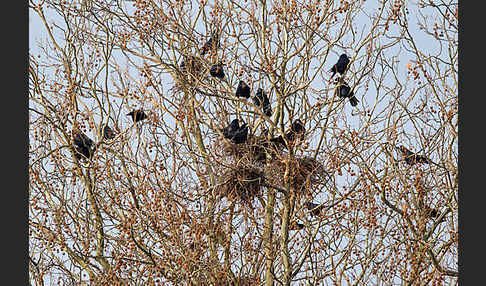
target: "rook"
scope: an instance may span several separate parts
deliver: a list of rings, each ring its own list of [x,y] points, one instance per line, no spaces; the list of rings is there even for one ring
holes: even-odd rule
[[[357,99],[354,95],[354,93],[346,82],[342,82],[342,84],[338,86],[338,96],[341,98],[349,98],[349,100],[350,104],[354,107],[355,106],[358,104],[358,100]]]
[[[73,142],[73,146],[75,150],[75,156],[78,160],[81,159],[81,155],[83,155],[86,159],[90,159],[94,153],[95,149],[94,143],[88,136],[83,133],[79,131],[75,131],[74,134]]]
[[[225,75],[224,73],[222,64],[214,64],[210,69],[210,75],[214,77],[222,79]]]
[[[321,213],[321,211],[324,207],[324,205],[321,205],[315,204],[309,201],[307,201],[306,206],[309,211],[311,211],[311,214],[314,216],[319,216]]]
[[[345,71],[350,61],[347,55],[345,54],[341,54],[336,64],[331,68],[330,72],[332,72],[331,79],[336,73],[336,72],[340,73],[342,75]]]
[[[147,118],[147,116],[144,112],[143,110],[135,110],[125,115],[130,116],[131,116],[133,121],[136,122],[142,121],[143,120]]]
[[[103,138],[109,140],[113,139],[115,136],[115,134],[113,130],[107,125],[103,126],[105,127],[101,126],[100,129],[100,133],[101,133]]]
[[[239,97],[249,98],[250,96],[250,88],[245,82],[240,80],[239,84],[236,91],[236,96]]]
[[[253,101],[256,106],[262,106],[263,111],[267,116],[271,116],[272,113],[271,106],[270,102],[265,92],[260,88],[258,88],[258,89],[254,97],[253,96]]]
[[[403,146],[396,147],[402,154],[405,158],[406,163],[410,165],[413,165],[417,163],[422,163],[426,164],[430,163],[430,160],[426,157],[422,155],[418,155],[418,154],[412,152],[405,147]]]

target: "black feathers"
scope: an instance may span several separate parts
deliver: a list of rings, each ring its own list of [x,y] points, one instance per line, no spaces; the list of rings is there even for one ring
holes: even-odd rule
[[[304,228],[304,224],[293,221],[293,222],[290,223],[289,230],[300,230]]]
[[[113,130],[107,125],[103,126],[105,127],[101,126],[100,129],[100,133],[101,133],[103,138],[109,140],[113,139],[115,136],[115,134]]]
[[[83,155],[86,159],[90,159],[93,155],[95,151],[96,148],[93,141],[86,135],[84,133],[77,131],[78,132],[74,132],[73,145],[73,146],[75,150],[75,156],[78,160],[82,158]]]
[[[306,201],[306,206],[309,211],[311,211],[311,214],[314,216],[319,216],[321,213],[321,211],[324,207],[324,205],[320,205],[312,203],[313,202],[308,201],[307,203]]]
[[[305,132],[305,128],[303,124],[300,119],[296,119],[291,125],[291,129],[286,135],[286,136],[289,141],[293,141],[297,135],[299,135],[301,140],[304,138]]]
[[[214,32],[208,41],[204,44],[202,48],[201,47],[200,55],[203,56],[210,50],[215,51],[220,47],[220,43],[219,38],[216,32]]]
[[[210,75],[214,77],[222,79],[225,75],[224,73],[222,64],[216,64],[212,66],[211,65],[210,71]]]
[[[439,217],[439,211],[436,209],[432,208],[429,206],[425,206],[424,209],[424,215],[427,217],[431,218],[435,218]]]
[[[143,120],[147,118],[147,116],[144,112],[143,110],[135,110],[125,115],[130,116],[131,116],[133,121],[136,122],[142,121]]]
[[[270,117],[272,115],[272,111],[270,102],[265,92],[260,88],[258,88],[258,89],[254,97],[253,96],[253,101],[256,106],[262,106],[263,111],[265,114],[265,115]]]
[[[240,81],[237,88],[235,96],[238,97],[249,98],[250,96],[250,88],[245,82],[240,80]]]
[[[239,126],[239,122],[238,119],[234,119],[228,126],[222,129],[222,131],[224,138],[228,139],[235,143],[236,144],[244,143],[247,141],[248,133],[248,127],[246,123],[243,123],[243,125]]]
[[[285,135],[286,140],[291,144],[298,138],[301,140],[303,140],[305,136],[305,128],[303,124],[300,119],[296,119],[291,125],[290,129]],[[287,144],[286,144],[284,139],[281,135],[277,137],[276,137],[269,139],[271,140],[269,141],[277,145],[282,145],[287,148]]]
[[[358,100],[357,99],[354,95],[354,93],[351,89],[347,83],[343,82],[339,85],[338,86],[338,96],[341,98],[349,98],[349,101],[350,103],[353,107],[357,105],[358,104]]]
[[[396,148],[402,153],[407,164],[412,165],[416,164],[417,163],[422,163],[426,164],[430,163],[430,160],[426,157],[422,155],[418,155],[418,154],[412,152],[405,147],[404,146],[400,146]]]
[[[332,71],[331,79],[336,73],[336,72],[340,73],[342,75],[345,71],[350,61],[347,55],[342,53],[337,62],[330,70],[331,73]]]

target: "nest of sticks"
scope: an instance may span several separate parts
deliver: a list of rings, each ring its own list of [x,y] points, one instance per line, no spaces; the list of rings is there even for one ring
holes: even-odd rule
[[[267,169],[267,179],[270,183],[284,187],[287,176],[291,188],[298,192],[307,192],[324,181],[327,174],[323,164],[312,157],[307,156],[295,157],[292,160],[289,155],[280,156],[280,160],[272,160]],[[286,175],[286,165],[288,161],[289,167]]]
[[[227,139],[223,139],[222,144],[222,148],[224,156],[228,156],[238,161],[242,161],[243,160],[250,164],[257,163],[264,163],[266,158],[266,148],[262,146],[264,146],[265,138],[260,136],[248,135],[247,143],[236,144]]]
[[[245,203],[251,203],[254,197],[261,195],[261,186],[264,180],[263,171],[258,169],[259,168],[244,166],[235,166],[237,167],[226,168],[218,177],[218,184],[216,190],[220,197],[226,197],[230,200],[239,200]]]
[[[218,158],[222,163],[218,171],[218,185],[216,189],[219,196],[226,197],[231,200],[239,200],[245,203],[251,203],[254,197],[261,195],[261,188],[264,182],[277,186],[284,189],[287,176],[288,177],[290,186],[295,192],[304,193],[308,192],[316,186],[324,182],[327,173],[322,163],[309,156],[292,157],[292,158],[282,150],[265,143],[267,141],[265,137],[249,135],[246,143],[236,144],[226,139],[217,140],[214,145]],[[286,165],[288,161],[289,167],[288,174],[286,174]],[[267,153],[271,154],[267,159]]]

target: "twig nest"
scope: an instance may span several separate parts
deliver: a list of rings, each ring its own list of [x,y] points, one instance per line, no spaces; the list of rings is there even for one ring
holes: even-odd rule
[[[231,201],[237,200],[250,204],[254,197],[261,195],[261,185],[264,180],[264,173],[260,168],[245,166],[238,166],[226,169],[219,177],[216,191],[220,197],[226,197]]]
[[[289,180],[290,186],[297,191],[307,191],[324,181],[324,179],[327,174],[323,164],[311,157],[306,156],[300,157],[296,157],[292,159],[287,155],[283,155],[280,160],[273,160],[267,170],[267,178],[271,183],[285,187],[285,180]],[[286,164],[289,163],[289,168],[286,174]]]

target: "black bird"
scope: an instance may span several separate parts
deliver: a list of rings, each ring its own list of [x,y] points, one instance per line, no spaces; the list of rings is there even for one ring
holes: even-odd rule
[[[342,53],[337,62],[330,70],[330,72],[332,72],[331,78],[338,72],[342,75],[346,69],[350,61],[347,55]]]
[[[402,154],[405,158],[406,163],[410,165],[415,165],[413,164],[420,163],[429,164],[430,162],[430,160],[426,157],[422,155],[418,155],[418,154],[412,152],[405,147],[403,146],[398,146],[397,148]]]
[[[303,124],[300,119],[296,119],[291,125],[291,129],[285,135],[286,140],[289,142],[294,142],[297,138],[295,137],[299,136],[300,141],[301,139],[302,141],[305,135],[305,128]],[[287,143],[286,145],[285,141],[281,135],[278,136],[270,139],[270,143],[271,142],[277,145],[282,145],[287,148]]]
[[[426,206],[424,207],[425,211],[424,209],[425,216],[432,218],[437,218],[439,215],[439,211],[436,209],[429,207],[431,206]]]
[[[258,88],[258,89],[254,97],[253,96],[253,101],[256,106],[262,106],[263,111],[265,114],[266,115],[270,117],[272,113],[271,105],[269,100],[265,92],[260,88]]]
[[[113,130],[107,125],[103,126],[105,127],[101,126],[100,129],[100,133],[101,133],[103,138],[109,140],[113,139],[115,136],[115,134]]]
[[[300,230],[304,228],[304,224],[293,221],[293,223],[292,221],[289,227],[290,230]]]
[[[248,131],[248,127],[246,123],[243,123],[243,125],[239,126],[239,121],[238,119],[234,119],[228,126],[222,129],[223,136],[237,144],[243,143],[247,141]]]
[[[354,93],[351,89],[347,83],[343,82],[338,87],[338,96],[341,98],[349,98],[349,101],[350,103],[353,107],[357,105],[358,104],[358,100],[357,99],[354,95]]]
[[[131,116],[133,121],[136,122],[142,121],[143,120],[147,118],[147,116],[144,112],[143,110],[135,110],[125,115],[130,116]]]
[[[239,127],[239,121],[236,117],[236,119],[232,120],[230,124],[222,129],[223,136],[228,139],[230,139],[229,137],[237,131],[238,131]]]
[[[224,73],[222,64],[216,64],[212,66],[211,65],[210,71],[210,75],[214,77],[220,78],[220,79],[224,78],[225,74]]]
[[[220,42],[218,36],[216,32],[213,32],[209,40],[205,43],[201,49],[200,54],[202,56],[204,56],[209,50],[213,50],[213,51],[220,47]]]
[[[90,159],[93,155],[96,148],[93,141],[86,135],[83,133],[79,131],[75,131],[73,135],[74,135],[73,142],[73,146],[75,150],[75,157],[79,160],[82,158],[81,155],[88,159]]]
[[[248,135],[248,127],[246,123],[244,123],[235,133],[232,139],[233,142],[237,144],[244,143],[247,141]]]
[[[286,135],[287,140],[291,141],[295,140],[295,136],[297,135],[301,135],[300,136],[301,141],[304,137],[305,133],[305,128],[303,124],[300,119],[296,119],[291,125],[291,129]]]
[[[309,201],[307,201],[306,204],[307,209],[310,211],[313,216],[319,216],[321,214],[321,210],[326,206],[323,205],[315,204]]]
[[[250,98],[250,88],[245,82],[240,80],[240,81],[237,88],[236,93],[236,97]]]

